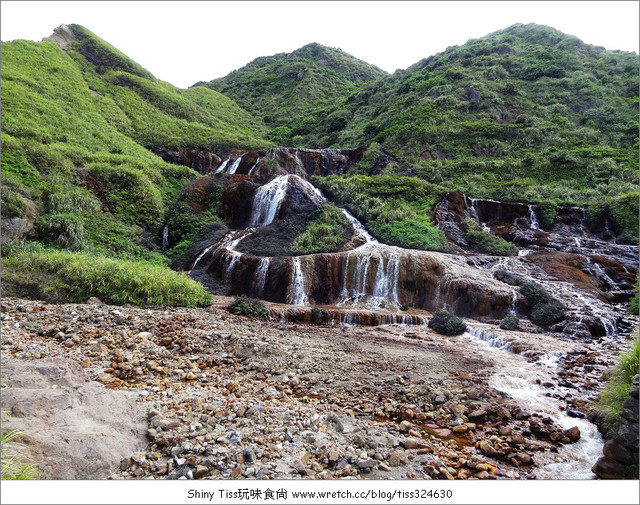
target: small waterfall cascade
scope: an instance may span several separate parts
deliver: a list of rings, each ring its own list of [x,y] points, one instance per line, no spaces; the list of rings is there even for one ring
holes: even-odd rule
[[[307,195],[315,204],[319,205],[327,201],[319,190],[307,181],[293,174],[287,174],[275,178],[271,181],[258,189],[254,197],[252,212],[250,219],[250,226],[265,226],[271,224],[275,219],[286,195],[289,185],[294,183],[302,187]]]
[[[305,291],[304,278],[302,270],[300,257],[294,257],[292,263],[292,271],[288,297],[288,303],[294,305],[307,305],[309,301]]]
[[[530,229],[534,230],[538,230],[539,228],[539,223],[538,218],[532,205],[528,205],[528,215],[530,223]]]
[[[376,239],[372,237],[362,224],[350,213],[345,209],[341,208],[343,215],[349,220],[357,234],[358,234],[365,239],[365,245],[368,244],[379,243]]]
[[[221,173],[223,172],[229,161],[229,159],[226,159],[217,167],[214,173],[216,174]]]
[[[342,282],[341,298],[337,306],[356,305],[362,302],[369,308],[373,309],[385,307],[389,304],[398,307],[400,306],[398,295],[398,282],[400,270],[400,262],[401,256],[397,253],[380,252],[380,248],[367,248],[361,247],[347,254]]]
[[[248,175],[252,175],[254,171],[259,164],[262,159],[261,157],[258,157],[255,162],[250,169],[248,173]]]
[[[242,158],[242,155],[235,160],[234,161],[228,171],[228,174],[235,174],[241,162]]]
[[[161,251],[164,252],[167,250],[168,246],[168,241],[169,227],[167,223],[163,228],[162,243]]]
[[[217,244],[212,244],[214,245],[209,246],[202,251],[198,256],[191,267],[191,268],[187,273],[188,276],[196,267],[200,261],[210,250],[214,248]]]
[[[253,286],[256,296],[261,296],[264,292],[266,281],[267,276],[270,264],[271,258],[267,257],[262,257],[254,275]]]
[[[492,333],[488,331],[476,328],[468,327],[467,333],[469,337],[485,342],[488,346],[502,350],[511,352],[513,348],[512,343],[507,340],[504,336]]]
[[[394,305],[399,306],[398,295],[399,264],[400,256],[395,253],[391,253],[380,260],[376,274],[373,290],[373,297],[380,300],[388,301]]]
[[[250,220],[250,226],[265,226],[271,224],[274,220],[286,195],[286,192],[289,181],[289,175],[283,175],[275,178],[271,181],[258,189],[254,197],[252,212]]]

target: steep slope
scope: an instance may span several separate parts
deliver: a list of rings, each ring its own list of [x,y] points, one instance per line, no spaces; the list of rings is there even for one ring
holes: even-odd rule
[[[229,96],[245,109],[261,119],[271,129],[268,138],[281,145],[289,145],[297,147],[314,147],[314,143],[307,137],[318,127],[315,110],[339,102],[357,90],[361,84],[385,77],[387,73],[340,50],[312,43],[290,53],[282,53],[272,56],[258,58],[247,65],[222,78],[207,82],[199,82],[193,86],[205,86]],[[329,123],[325,133],[330,133],[343,127],[348,122],[342,113],[328,119]]]
[[[229,99],[209,89],[180,90],[156,79],[144,69],[81,26],[69,25],[56,30],[55,41],[32,42],[20,40],[2,44],[2,224],[3,256],[18,251],[25,240],[47,248],[55,248],[151,262],[163,265],[168,262],[160,253],[162,224],[184,185],[199,175],[188,167],[166,163],[149,150],[159,148],[198,149],[222,155],[232,147],[267,148],[271,144],[261,139],[250,116]],[[204,225],[196,219],[192,226],[197,227]],[[207,216],[208,224],[216,216]]]

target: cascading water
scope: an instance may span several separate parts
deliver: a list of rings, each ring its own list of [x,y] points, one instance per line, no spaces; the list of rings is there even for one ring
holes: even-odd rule
[[[254,276],[254,283],[253,287],[256,294],[256,296],[261,296],[264,292],[265,285],[270,263],[270,258],[265,257],[261,259]]]
[[[547,452],[537,454],[534,459],[537,467],[534,473],[538,479],[593,479],[591,468],[602,452],[602,439],[595,425],[584,419],[570,417],[565,413],[559,400],[548,395],[548,391],[537,384],[550,381],[555,373],[557,365],[557,354],[546,354],[535,363],[528,362],[523,356],[510,352],[510,346],[496,334],[476,328],[470,328],[466,333],[467,338],[482,343],[497,371],[489,380],[489,385],[513,398],[522,409],[531,414],[539,414],[552,419],[561,429],[568,429],[577,426],[580,431],[580,438],[578,442],[562,446],[557,453]]]
[[[384,257],[381,257],[378,266],[375,279],[375,283],[373,289],[373,297],[383,301],[387,301],[394,305],[399,306],[398,294],[399,263],[400,257],[398,254],[392,253]]]
[[[532,205],[528,205],[528,213],[530,224],[530,229],[537,230],[539,229],[539,222],[536,214],[534,209]]]
[[[289,175],[277,177],[268,183],[260,187],[254,196],[252,214],[250,220],[250,226],[265,226],[270,224],[274,221],[278,211],[286,195],[286,192],[289,181]]]
[[[254,196],[252,212],[250,219],[250,226],[265,226],[270,224],[274,221],[286,195],[289,184],[294,182],[303,188],[309,199],[317,205],[324,203],[326,199],[319,190],[307,181],[295,175],[289,174],[278,176],[268,183],[260,187]]]
[[[253,165],[250,169],[248,173],[248,175],[252,175],[254,171],[258,165],[262,158],[260,157],[258,157]]]
[[[288,302],[293,305],[307,305],[309,302],[305,291],[304,278],[301,266],[301,261],[300,257],[294,257],[292,261],[292,271],[289,289]]]
[[[228,174],[235,174],[235,173],[241,162],[242,158],[242,156],[241,156],[235,160],[231,166],[228,171]]]
[[[219,165],[215,171],[215,174],[222,173],[227,165],[229,161],[229,159],[226,159]]]
[[[341,208],[343,215],[349,220],[357,234],[365,239],[365,244],[379,243],[376,239],[372,237],[360,222],[351,214],[345,209]]]
[[[163,229],[162,244],[162,249],[161,247],[162,253],[166,251],[168,247],[168,240],[169,226],[165,225]]]

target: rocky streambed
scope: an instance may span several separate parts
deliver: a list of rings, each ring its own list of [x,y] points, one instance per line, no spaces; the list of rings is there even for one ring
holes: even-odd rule
[[[469,321],[473,331],[458,337],[442,337],[424,326],[393,325],[370,327],[296,324],[276,321],[262,321],[229,314],[225,309],[230,300],[216,296],[216,305],[205,309],[143,309],[107,306],[94,299],[85,304],[50,305],[42,302],[8,298],[2,299],[2,406],[10,414],[3,427],[26,430],[30,458],[43,470],[43,478],[179,479],[290,478],[471,479],[591,478],[589,469],[599,455],[602,446],[595,433],[588,433],[589,404],[603,385],[603,373],[612,364],[613,354],[626,345],[623,339],[606,339],[586,344],[542,334],[508,332]],[[514,369],[527,372],[518,379],[540,397],[555,401],[555,412],[525,401],[499,380]],[[594,458],[567,473],[562,462],[579,460],[587,437],[600,444]]]

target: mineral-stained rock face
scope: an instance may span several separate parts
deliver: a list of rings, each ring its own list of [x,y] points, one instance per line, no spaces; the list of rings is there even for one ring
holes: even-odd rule
[[[204,175],[214,170],[222,161],[218,155],[211,151],[207,151],[198,149],[186,148],[181,148],[174,150],[160,146],[152,149],[153,152],[167,162],[187,166]]]

